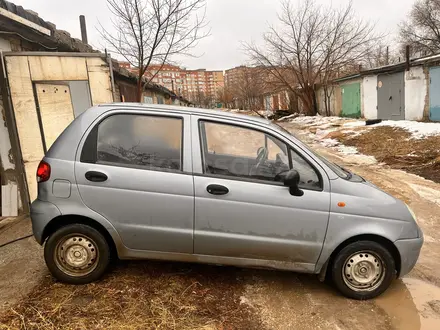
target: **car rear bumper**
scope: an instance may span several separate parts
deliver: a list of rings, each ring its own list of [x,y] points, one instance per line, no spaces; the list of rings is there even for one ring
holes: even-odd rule
[[[61,215],[61,213],[57,207],[53,204],[49,202],[43,201],[37,199],[32,203],[30,215],[32,223],[33,234],[36,240],[40,244],[44,243],[43,233],[44,235],[44,230],[50,221],[56,217]]]
[[[421,237],[413,239],[405,239],[396,241],[395,244],[400,254],[401,260],[401,267],[399,277],[402,277],[409,273],[415,266],[419,257],[420,253],[424,240],[422,234]]]

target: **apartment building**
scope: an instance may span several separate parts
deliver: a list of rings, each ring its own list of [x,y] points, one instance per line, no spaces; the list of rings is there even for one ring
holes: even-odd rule
[[[165,64],[163,65],[150,65],[145,75],[146,77],[152,79],[153,83],[164,86],[178,95],[182,96],[199,105],[210,106],[217,102],[219,93],[223,90],[225,84],[224,79],[223,71],[209,71],[205,69],[189,70],[170,64]],[[125,65],[129,63],[124,63]]]
[[[162,65],[150,65],[145,75],[146,77],[151,79],[153,76],[152,82],[163,86],[167,88],[175,93],[179,95],[184,95],[184,92],[186,80],[186,75],[184,71],[180,67],[168,64]]]
[[[217,102],[219,94],[223,89],[225,84],[224,79],[223,71],[208,71],[204,69],[200,69],[198,70],[186,70],[186,85],[184,91],[184,96],[197,102],[206,105]]]
[[[224,80],[225,78],[225,85],[230,88],[232,88],[241,82],[243,78],[244,73],[248,70],[251,69],[245,66],[240,66],[230,69],[226,70],[225,73]]]

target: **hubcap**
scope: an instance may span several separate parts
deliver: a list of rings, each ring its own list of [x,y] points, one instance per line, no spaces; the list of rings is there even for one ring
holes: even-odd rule
[[[80,234],[73,234],[66,237],[59,242],[55,251],[55,261],[59,269],[68,275],[76,277],[88,275],[97,267],[99,256],[95,242],[87,236]]]
[[[343,279],[346,285],[355,291],[372,291],[378,288],[384,279],[386,269],[383,260],[375,253],[371,251],[364,251],[358,252],[346,259],[342,272]]]

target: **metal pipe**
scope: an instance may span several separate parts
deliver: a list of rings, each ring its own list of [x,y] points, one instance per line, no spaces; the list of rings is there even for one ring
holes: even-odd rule
[[[112,59],[110,54],[107,54],[107,49],[106,51],[108,64],[109,64],[110,73],[111,81],[112,94],[113,98],[113,102],[116,102],[115,93],[116,93],[115,86],[114,77],[113,66]]]
[[[82,40],[83,43],[88,44],[87,30],[85,17],[84,15],[80,15],[79,17],[80,23],[81,34]]]

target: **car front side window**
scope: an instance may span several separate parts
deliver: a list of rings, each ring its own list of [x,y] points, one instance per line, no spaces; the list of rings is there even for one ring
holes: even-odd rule
[[[206,174],[227,176],[276,182],[278,174],[289,170],[289,164],[288,149],[286,144],[272,136],[260,131],[244,127],[219,123],[201,121],[200,127],[203,149],[204,171]]]
[[[322,184],[320,179],[319,172],[304,159],[300,154],[295,151],[291,149],[290,152],[292,165],[292,169],[296,170],[300,176],[299,188],[306,189],[317,190],[322,188]]]

